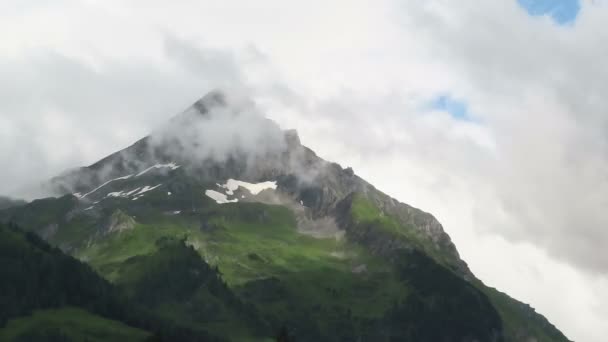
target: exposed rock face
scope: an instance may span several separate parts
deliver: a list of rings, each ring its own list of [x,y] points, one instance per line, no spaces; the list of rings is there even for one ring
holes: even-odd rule
[[[104,228],[104,233],[108,234],[125,231],[134,228],[136,223],[134,219],[119,209],[111,215],[109,219]]]
[[[173,118],[168,126],[140,140],[128,148],[113,154],[88,167],[78,169],[52,180],[51,186],[59,193],[87,192],[111,179],[137,173],[155,164],[173,162],[182,166],[182,171],[200,183],[221,183],[230,178],[253,182],[272,180],[277,181],[278,187],[275,198],[257,196],[252,200],[289,206],[296,213],[303,232],[321,236],[331,235],[340,236],[349,224],[340,216],[339,203],[345,203],[353,193],[362,194],[383,212],[395,218],[407,229],[414,229],[427,239],[434,247],[454,260],[455,268],[463,274],[469,274],[466,264],[461,260],[455,247],[441,225],[432,215],[399,202],[376,189],[370,184],[356,175],[351,168],[343,168],[338,164],[325,161],[308,148],[302,145],[295,130],[281,131],[277,124],[255,113],[254,103],[231,99],[221,92],[214,91],[199,100],[189,109]],[[265,135],[254,137],[260,148],[252,148],[238,144],[227,150],[227,154],[220,156],[209,153],[198,154],[198,150],[209,149],[192,128],[204,124],[215,117],[229,116],[228,125],[233,119],[239,121],[240,115],[245,115],[244,126],[251,124]],[[125,218],[117,219],[122,215],[113,215],[114,219],[108,225],[108,232],[132,228],[134,220]],[[378,251],[410,247],[375,235],[375,245]],[[238,135],[227,139],[240,139]],[[202,224],[202,229],[210,228]],[[205,128],[203,133],[210,134]]]

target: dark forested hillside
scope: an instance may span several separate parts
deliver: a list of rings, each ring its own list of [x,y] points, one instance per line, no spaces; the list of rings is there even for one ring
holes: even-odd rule
[[[77,306],[107,316],[122,316],[122,305],[112,286],[95,272],[87,265],[65,254],[58,249],[49,245],[34,233],[22,233],[16,225],[0,225],[0,289],[0,323],[5,324],[8,318],[29,314],[35,309],[68,306]]]
[[[50,246],[35,234],[23,232],[14,224],[0,224],[0,328],[0,337],[11,336],[16,340],[46,340],[71,341],[71,335],[88,337],[87,333],[112,335],[111,331],[92,327],[90,331],[85,330],[88,323],[106,326],[110,329],[122,329],[126,331],[125,336],[170,341],[178,338],[182,340],[218,340],[203,330],[197,331],[179,327],[147,311],[144,306],[135,305],[120,290],[101,277],[87,265],[65,254],[57,248]],[[35,331],[27,329],[14,336],[6,329],[18,329],[23,326],[31,326]],[[85,326],[79,333],[74,333],[72,324],[81,324]],[[82,311],[74,322],[74,309],[69,308],[78,308]],[[11,324],[11,319],[16,319],[17,324]],[[47,325],[49,329],[37,331]],[[83,321],[79,321],[83,317],[87,318]],[[129,328],[125,325],[139,328]]]

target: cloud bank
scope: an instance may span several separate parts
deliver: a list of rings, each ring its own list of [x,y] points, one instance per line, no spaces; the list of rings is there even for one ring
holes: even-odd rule
[[[10,1],[0,4],[0,32],[9,32],[0,49],[0,108],[0,156],[9,166],[0,169],[0,193],[9,193],[19,184],[45,179],[70,167],[89,164],[139,139],[214,87],[236,87],[253,97],[260,109],[286,128],[297,128],[303,141],[322,156],[354,168],[356,172],[393,197],[436,214],[475,273],[489,284],[533,305],[574,340],[603,341],[608,333],[605,323],[608,319],[608,259],[602,248],[608,240],[606,205],[608,201],[608,109],[602,95],[608,84],[608,69],[601,59],[606,53],[604,24],[608,18],[608,10],[602,1],[581,1],[576,18],[564,26],[549,15],[532,15],[517,1],[494,2],[434,0],[422,2],[382,1],[317,1],[287,4],[276,0],[254,5],[234,0],[215,4],[188,0],[167,8],[161,1],[149,1],[144,9],[135,1],[62,1],[58,2]],[[428,106],[445,95],[465,106],[469,121],[446,106]]]

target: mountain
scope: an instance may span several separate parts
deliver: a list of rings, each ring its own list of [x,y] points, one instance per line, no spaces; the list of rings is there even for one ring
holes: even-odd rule
[[[22,200],[14,199],[13,199],[9,197],[0,196],[0,210],[8,208],[15,206],[26,204],[26,202]]]
[[[94,336],[103,336],[118,341],[144,341],[151,335],[147,332],[124,324],[116,319],[125,318],[124,309],[111,285],[99,276],[89,267],[53,248],[32,233],[23,233],[13,225],[0,225],[0,312],[0,326],[5,326],[0,332],[0,341],[37,341],[41,340],[70,341],[75,337],[97,340]]]
[[[214,90],[148,136],[90,166],[74,169],[52,179],[43,188],[54,196],[0,210],[0,221],[13,222],[89,265],[121,294],[143,311],[178,329],[234,341],[263,341],[274,340],[329,341],[569,341],[565,336],[532,308],[484,285],[469,269],[439,222],[430,214],[400,202],[379,191],[348,168],[324,160],[302,144],[295,130],[284,131],[261,114],[252,101]]]
[[[166,238],[157,241],[158,251],[149,255],[133,258],[121,266],[126,275],[119,284],[110,284],[87,265],[51,246],[31,232],[24,232],[14,224],[0,225],[0,297],[0,337],[0,341],[78,341],[82,340],[93,341],[225,341],[196,325],[191,325],[164,317],[160,304],[177,303],[184,298],[191,300],[192,292],[202,297],[198,311],[201,319],[210,321],[217,312],[204,311],[209,299],[233,314],[242,323],[261,324],[258,313],[238,299],[221,279],[218,271],[205,262],[196,251],[182,240]]]

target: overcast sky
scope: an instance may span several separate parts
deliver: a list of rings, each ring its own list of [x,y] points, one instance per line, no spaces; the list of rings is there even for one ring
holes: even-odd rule
[[[349,167],[389,195],[436,215],[472,269],[484,281],[533,306],[575,341],[605,342],[608,331],[608,193],[608,101],[604,100],[608,84],[608,4],[600,0],[459,0],[237,1],[176,1],[142,0],[1,0],[0,5],[0,159],[0,193],[15,195],[23,184],[45,179],[71,167],[89,164],[145,135],[212,89],[226,87],[248,92],[266,114],[286,128],[298,128],[302,141],[323,157]]]

